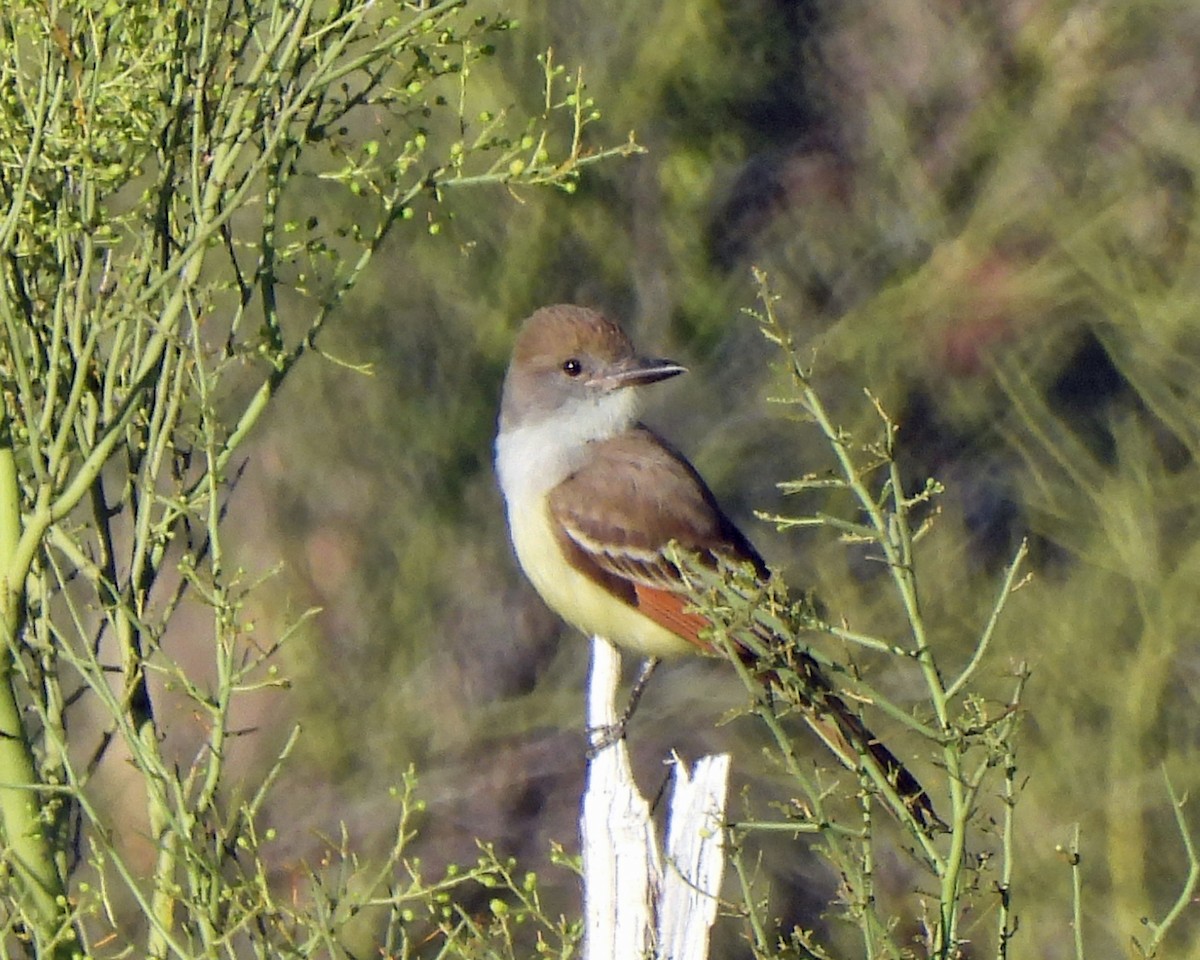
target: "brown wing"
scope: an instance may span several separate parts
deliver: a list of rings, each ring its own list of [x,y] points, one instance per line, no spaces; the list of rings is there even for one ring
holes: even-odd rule
[[[640,428],[608,440],[594,442],[588,463],[549,493],[549,507],[574,562],[594,580],[662,626],[711,653],[711,649],[698,638],[707,621],[690,610],[679,572],[664,554],[666,546],[674,540],[684,550],[715,559],[719,557],[752,563],[765,579],[767,567],[748,540],[722,512],[711,492],[689,463],[649,430]]]

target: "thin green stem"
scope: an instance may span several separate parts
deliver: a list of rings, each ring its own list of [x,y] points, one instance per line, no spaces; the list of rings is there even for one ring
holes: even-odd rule
[[[1015,836],[1016,782],[1017,767],[1015,749],[1010,746],[1005,752],[1003,760],[1004,766],[1003,817],[1001,827],[1001,875],[998,887],[999,905],[997,916],[997,960],[1008,960],[1010,943],[1016,932],[1015,916],[1012,909],[1013,887],[1013,874],[1015,863],[1014,840]]]
[[[971,658],[956,680],[946,687],[946,700],[952,700],[962,691],[981,663],[987,650],[1008,600],[1017,586],[1017,576],[1024,560],[1028,553],[1028,541],[1023,539],[1008,567],[999,593],[977,642]]]
[[[752,883],[739,845],[730,838],[730,856],[740,889],[741,901],[748,905],[746,919],[751,929],[752,941],[755,946],[764,951],[770,949],[771,943],[759,912],[753,908],[754,892]]]
[[[1068,860],[1071,871],[1072,887],[1072,925],[1075,960],[1085,960],[1083,931],[1082,876],[1080,845],[1080,826],[1077,822],[1073,828],[1071,843],[1067,852]]]
[[[1162,772],[1172,810],[1188,862],[1188,873],[1178,895],[1160,922],[1151,925],[1152,934],[1142,952],[1146,958],[1156,957],[1164,939],[1187,909],[1194,905],[1197,888],[1200,884],[1200,862],[1192,832],[1186,820],[1183,809],[1187,799],[1176,794],[1168,773],[1164,765]]]

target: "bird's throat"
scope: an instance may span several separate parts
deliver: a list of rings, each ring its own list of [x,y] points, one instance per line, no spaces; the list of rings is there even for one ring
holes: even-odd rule
[[[501,430],[496,439],[495,462],[500,487],[508,503],[542,496],[569,476],[585,462],[588,456],[588,444],[613,437],[631,428],[636,423],[638,408],[637,390],[626,388],[564,403],[542,416],[524,416],[507,420],[520,425]]]

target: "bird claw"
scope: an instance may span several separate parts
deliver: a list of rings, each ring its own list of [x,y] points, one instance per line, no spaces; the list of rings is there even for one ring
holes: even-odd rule
[[[627,726],[633,715],[649,680],[661,660],[656,657],[650,657],[644,661],[632,688],[626,708],[619,719],[614,724],[606,724],[595,727],[589,727],[586,732],[589,740],[589,746],[586,756],[589,761],[602,751],[625,739]]]
[[[593,760],[598,754],[623,740],[626,734],[627,717],[622,717],[618,722],[588,728],[586,732],[589,744],[586,756],[589,761]]]

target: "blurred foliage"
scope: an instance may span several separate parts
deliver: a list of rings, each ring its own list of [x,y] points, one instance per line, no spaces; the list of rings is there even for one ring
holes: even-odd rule
[[[325,608],[304,651],[293,653],[303,715],[329,737],[309,748],[307,776],[336,778],[326,800],[276,814],[316,825],[371,812],[344,798],[369,795],[397,764],[414,759],[438,794],[429,844],[447,855],[467,835],[495,836],[506,852],[540,855],[546,837],[571,838],[582,759],[578,696],[583,647],[540,608],[510,561],[489,464],[496,398],[512,330],[535,306],[565,299],[608,308],[646,348],[690,363],[693,382],[663,387],[664,407],[651,416],[690,454],[739,519],[780,508],[775,481],[828,467],[828,453],[801,427],[761,402],[775,384],[765,348],[737,310],[751,301],[750,264],[769,269],[795,342],[812,344],[816,380],[837,421],[855,426],[865,385],[895,414],[910,488],[935,475],[947,491],[917,558],[941,656],[966,662],[972,628],[994,601],[997,575],[1027,536],[1035,578],[1013,598],[1008,629],[979,674],[1004,699],[1012,662],[1028,660],[1012,909],[1020,922],[1011,949],[1051,957],[1070,941],[1072,869],[1078,870],[1088,956],[1117,956],[1179,892],[1185,859],[1160,767],[1183,796],[1197,788],[1196,623],[1197,461],[1196,178],[1200,13],[1183,0],[1006,3],[671,0],[663,4],[506,5],[522,22],[475,73],[480,110],[536,109],[537,53],[550,46],[569,70],[582,63],[605,110],[596,127],[610,143],[635,128],[649,155],[590,172],[573,196],[512,191],[496,210],[448,194],[437,235],[420,249],[383,246],[389,265],[368,275],[347,303],[359,318],[327,339],[330,353],[374,368],[368,379],[331,365],[299,371],[294,405],[274,418],[249,477],[270,509],[270,524],[249,516],[250,556],[290,558],[296,595]],[[760,547],[794,585],[814,588],[834,614],[875,635],[895,629],[878,599],[878,571],[866,555],[808,530],[780,536],[746,524]],[[737,726],[703,733],[740,694],[714,667],[688,663],[652,688],[632,732],[649,772],[666,744],[706,750],[752,736]],[[764,857],[782,924],[818,925],[835,883],[800,852],[770,849]],[[880,893],[909,918],[920,914],[903,855],[881,866]],[[903,702],[917,679],[897,669],[875,677],[871,681]],[[742,772],[774,786],[742,742]],[[1174,948],[1195,939],[1196,920],[1185,911]],[[1078,824],[1080,861],[1063,855]],[[315,182],[304,206],[329,204]],[[846,505],[828,493],[828,513]]]

